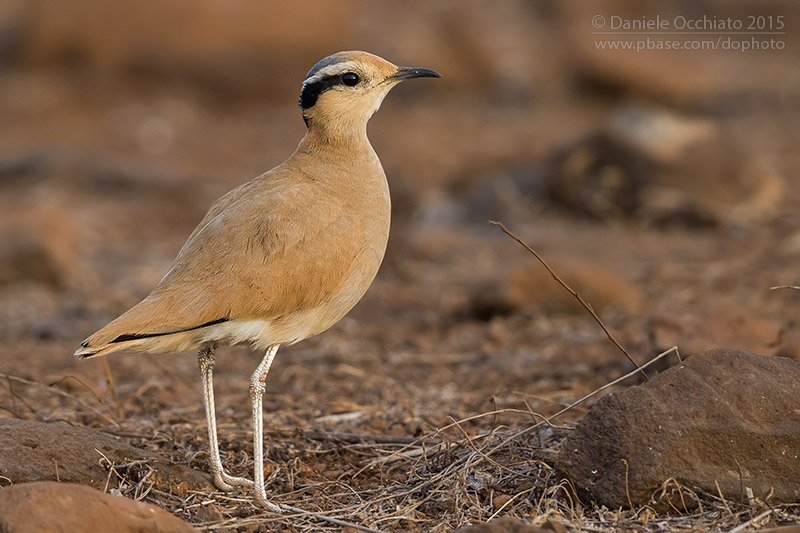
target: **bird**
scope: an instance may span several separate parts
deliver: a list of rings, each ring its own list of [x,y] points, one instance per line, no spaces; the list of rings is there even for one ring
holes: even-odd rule
[[[210,209],[182,247],[168,272],[147,297],[81,343],[74,356],[87,359],[125,350],[146,353],[178,352],[197,349],[209,441],[209,467],[215,486],[222,491],[251,490],[254,504],[278,513],[282,509],[268,500],[264,485],[263,456],[263,399],[267,375],[280,345],[291,345],[328,329],[346,315],[363,296],[378,272],[388,241],[391,205],[387,180],[382,165],[367,136],[367,124],[389,91],[402,81],[424,77],[441,78],[441,74],[426,68],[401,67],[368,52],[342,51],[323,58],[309,70],[302,85],[299,104],[307,129],[297,148],[284,163],[223,195]],[[224,469],[219,455],[213,388],[213,371],[217,345],[248,344],[265,353],[249,381],[254,447],[254,479],[229,475]]]

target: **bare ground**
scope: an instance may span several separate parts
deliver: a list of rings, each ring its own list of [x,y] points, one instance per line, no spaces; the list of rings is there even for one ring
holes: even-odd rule
[[[595,398],[545,425],[541,419],[634,369],[587,313],[550,279],[533,257],[486,220],[500,220],[543,255],[590,304],[640,365],[675,344],[683,355],[720,345],[795,357],[800,353],[795,318],[800,292],[769,287],[796,283],[800,240],[797,142],[796,67],[788,54],[734,59],[778,74],[753,87],[743,81],[732,90],[727,76],[704,88],[666,87],[666,97],[647,85],[573,63],[548,66],[557,81],[520,96],[492,87],[476,94],[461,89],[467,63],[451,62],[454,81],[448,83],[448,66],[419,62],[446,74],[440,89],[417,88],[392,93],[370,126],[370,135],[388,173],[395,206],[393,231],[383,268],[364,300],[331,331],[280,351],[268,380],[265,400],[268,494],[277,503],[386,531],[444,531],[499,516],[515,516],[589,531],[726,529],[800,523],[799,507],[732,501],[718,494],[699,494],[700,508],[609,510],[581,501],[548,465],[564,438]],[[212,201],[225,191],[282,161],[304,132],[293,94],[233,99],[217,88],[154,74],[108,73],[25,62],[0,76],[0,243],[0,416],[63,421],[117,435],[168,460],[205,470],[208,458],[199,378],[193,354],[117,355],[108,360],[120,403],[115,402],[100,361],[79,362],[70,356],[81,340],[148,293]],[[572,143],[604,128],[610,115],[643,98],[675,115],[712,125],[698,150],[665,156],[644,176],[602,144],[588,146],[617,165],[634,189],[632,213],[617,212],[619,193],[600,188],[592,201],[569,202],[570,181],[561,191],[550,176],[586,176],[555,154],[584,152]],[[124,495],[154,503],[204,530],[271,531],[341,531],[343,526],[301,513],[278,516],[256,510],[245,495],[201,490],[178,495],[154,489],[145,464],[110,469]],[[253,475],[247,383],[262,354],[237,346],[219,349],[215,378],[223,463],[235,474]],[[662,369],[678,360],[670,354],[648,371]],[[297,86],[307,66],[289,72]],[[634,376],[610,391],[638,383]]]

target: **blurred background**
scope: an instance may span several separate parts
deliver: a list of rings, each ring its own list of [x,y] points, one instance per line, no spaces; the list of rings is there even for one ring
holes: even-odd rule
[[[499,219],[541,253],[564,279],[585,297],[640,362],[675,343],[687,353],[723,344],[764,353],[799,354],[794,331],[800,293],[767,290],[772,286],[797,283],[800,260],[800,188],[800,42],[796,30],[800,4],[788,1],[536,1],[514,0],[390,1],[120,0],[2,0],[0,12],[0,371],[47,383],[75,375],[59,385],[77,394],[102,393],[105,379],[99,364],[77,362],[70,355],[84,338],[144,297],[165,273],[184,240],[217,197],[286,159],[306,131],[296,103],[305,73],[318,60],[339,50],[365,49],[398,64],[436,69],[445,78],[405,84],[392,92],[369,125],[370,138],[385,167],[393,197],[393,229],[385,262],[373,288],[347,319],[327,333],[283,351],[270,377],[267,402],[275,420],[302,424],[317,414],[370,406],[377,413],[351,422],[354,430],[411,434],[444,422],[448,414],[470,415],[497,406],[527,404],[546,413],[631,368],[587,315],[523,249],[486,221]],[[191,405],[190,419],[202,420],[194,357],[122,356],[110,360],[130,422],[137,414],[164,416],[164,406]],[[220,365],[221,413],[248,419],[241,407],[247,377],[260,356],[242,348],[224,351]],[[1,405],[14,416],[67,418],[101,426],[103,421],[52,400],[28,398],[28,408],[4,399]],[[655,20],[708,20],[705,33],[611,35],[621,22]],[[728,20],[741,22],[740,33],[723,33]],[[683,49],[658,50],[674,39]]]

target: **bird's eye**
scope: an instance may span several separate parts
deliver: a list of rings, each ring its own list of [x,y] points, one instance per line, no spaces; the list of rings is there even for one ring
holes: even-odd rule
[[[359,77],[356,73],[349,72],[342,75],[342,82],[347,86],[355,86],[359,81]]]

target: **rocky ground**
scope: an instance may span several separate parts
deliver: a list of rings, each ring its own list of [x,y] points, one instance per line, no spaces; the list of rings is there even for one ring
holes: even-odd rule
[[[217,196],[284,160],[305,132],[295,101],[305,72],[318,58],[340,49],[364,48],[398,62],[437,69],[445,78],[395,89],[370,124],[370,137],[384,164],[393,194],[393,227],[386,258],[377,280],[362,302],[331,331],[280,351],[268,379],[265,403],[268,493],[275,502],[384,531],[446,531],[506,515],[559,529],[673,529],[777,526],[799,522],[797,504],[771,494],[697,488],[696,479],[673,479],[674,508],[598,498],[562,478],[557,456],[599,394],[544,426],[535,423],[635,368],[573,296],[557,284],[532,255],[487,220],[498,220],[542,255],[559,276],[582,296],[639,365],[676,345],[682,357],[720,346],[799,359],[798,291],[770,287],[796,284],[800,245],[798,130],[800,86],[797,34],[786,33],[784,50],[753,52],[599,52],[593,44],[592,16],[685,15],[680,4],[574,3],[365,3],[291,4],[175,0],[163,6],[117,2],[4,2],[0,15],[0,363],[1,486],[0,503],[89,498],[82,487],[64,497],[70,482],[150,503],[203,530],[338,531],[345,527],[294,511],[278,516],[256,510],[244,495],[215,492],[204,475],[208,462],[200,383],[193,354],[116,355],[108,360],[113,389],[102,363],[71,358],[81,340],[142,298],[163,275],[185,239]],[[215,378],[223,460],[236,475],[253,468],[247,381],[261,355],[245,347],[220,348]],[[799,15],[792,2],[730,5],[712,2],[691,12],[691,16]],[[773,387],[769,372],[735,396],[741,420],[771,419],[745,413],[762,387],[781,391],[786,411],[798,408],[797,390]],[[672,353],[647,368],[650,377],[679,363]],[[636,375],[604,391],[620,392],[644,381]],[[57,485],[25,486],[24,481],[62,481]]]

